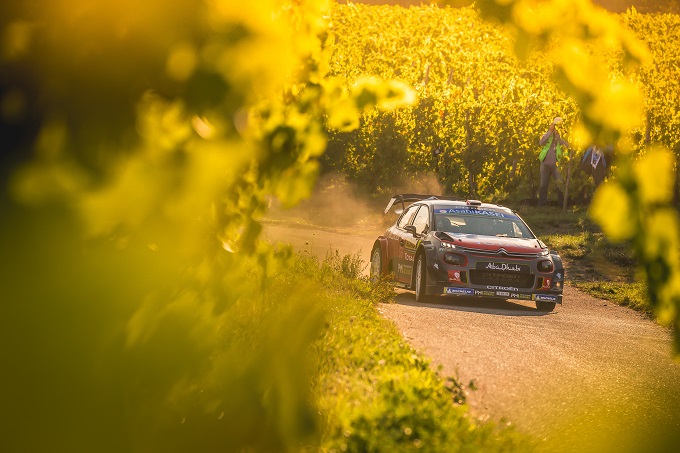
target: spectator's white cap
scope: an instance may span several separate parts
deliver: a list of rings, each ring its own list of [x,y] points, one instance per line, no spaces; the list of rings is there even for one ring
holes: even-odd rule
[[[558,124],[562,122],[564,120],[560,117],[555,117],[553,121],[553,124]]]

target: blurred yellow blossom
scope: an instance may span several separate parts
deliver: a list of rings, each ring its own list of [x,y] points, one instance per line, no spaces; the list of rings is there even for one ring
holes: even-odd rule
[[[166,64],[166,70],[173,79],[180,81],[186,81],[192,74],[197,64],[197,55],[193,46],[187,43],[183,43],[172,49]]]
[[[671,201],[673,196],[673,188],[675,181],[675,158],[670,152],[658,146],[652,146],[633,167],[636,180],[640,193],[641,201],[646,204],[667,203]]]
[[[636,233],[636,213],[633,211],[629,195],[618,183],[609,181],[599,187],[595,193],[589,211],[591,216],[602,228],[608,238],[614,241],[620,241],[629,239]]]

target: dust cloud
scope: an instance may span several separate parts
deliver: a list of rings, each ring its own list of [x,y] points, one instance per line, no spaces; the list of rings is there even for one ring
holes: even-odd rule
[[[433,195],[444,195],[444,188],[439,181],[437,175],[434,173],[417,173],[404,178],[397,187],[393,193],[411,193]]]
[[[334,173],[323,175],[319,180],[312,197],[301,202],[298,206],[288,209],[283,208],[273,199],[267,218],[272,220],[330,228],[342,230],[347,229],[355,230],[359,228],[377,228],[383,230],[396,220],[393,214],[383,215],[383,211],[392,196],[399,193],[410,193],[438,195],[443,194],[444,190],[435,174],[414,174],[404,178],[393,189],[382,191],[378,193],[366,193],[348,181],[343,174]]]
[[[292,209],[284,209],[273,199],[264,223],[264,237],[270,241],[290,244],[297,252],[308,253],[321,259],[337,253],[341,256],[358,254],[363,263],[368,263],[375,239],[397,220],[396,211],[400,206],[387,215],[382,214],[391,197],[398,193],[414,193],[440,195],[443,191],[435,175],[414,175],[405,179],[392,190],[370,193],[361,190],[347,180],[346,176],[339,174],[326,174],[319,179],[313,196]],[[367,265],[362,272],[367,275]]]
[[[387,204],[389,196],[383,200],[373,199],[369,195],[364,195],[341,174],[327,174],[320,177],[312,197],[301,202],[298,206],[288,209],[284,209],[273,199],[268,217],[275,220],[285,220],[295,223],[300,223],[340,229],[350,229],[365,225],[382,225],[382,209]]]

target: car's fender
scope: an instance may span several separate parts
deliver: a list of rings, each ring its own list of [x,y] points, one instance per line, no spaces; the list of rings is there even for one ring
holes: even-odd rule
[[[553,278],[557,281],[565,281],[565,274],[563,264],[561,258],[557,253],[551,252],[551,256],[553,263],[554,267]]]
[[[417,244],[415,256],[424,255],[426,259],[426,266],[425,268],[427,285],[426,294],[430,295],[437,293],[432,291],[432,287],[436,286],[437,282],[443,278],[442,272],[437,263],[437,248],[430,238],[426,237],[419,240]],[[416,284],[413,280],[414,276],[412,274],[412,285]]]
[[[422,239],[418,241],[416,249],[416,256],[421,253],[425,255],[426,259],[428,276],[432,277],[436,274],[437,268],[435,265],[437,256],[437,250],[430,240],[424,240]]]

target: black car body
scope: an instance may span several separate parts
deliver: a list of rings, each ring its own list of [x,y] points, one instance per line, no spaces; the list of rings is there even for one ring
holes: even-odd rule
[[[539,310],[551,311],[562,302],[564,271],[560,257],[539,240],[516,212],[506,207],[473,200],[459,201],[427,195],[401,194],[393,197],[385,210],[386,214],[396,204],[401,204],[402,210],[395,224],[376,240],[371,255],[371,274],[373,278],[392,274],[396,285],[415,291],[418,302],[432,295],[452,295],[487,298],[514,299],[534,301]]]

